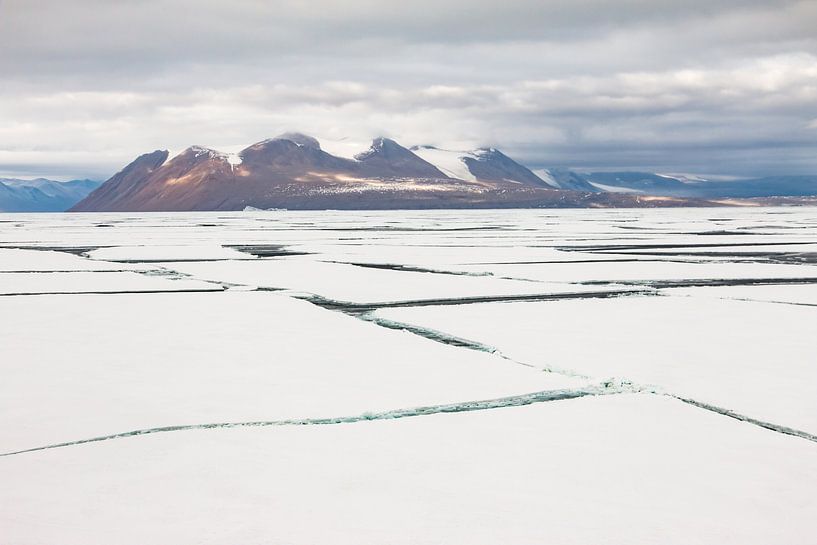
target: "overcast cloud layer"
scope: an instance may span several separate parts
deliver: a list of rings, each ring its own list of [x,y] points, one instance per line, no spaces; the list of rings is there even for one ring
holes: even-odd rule
[[[380,0],[312,1],[43,0],[0,0],[0,175],[106,178],[140,153],[160,148],[178,151],[194,143],[230,151],[292,129],[328,139],[363,142],[380,135],[393,137],[405,145],[432,144],[457,150],[484,145],[496,146],[532,167],[560,166],[581,169],[633,169],[742,176],[817,173],[817,1],[779,1],[655,0],[546,2],[542,0],[415,0],[397,3]]]

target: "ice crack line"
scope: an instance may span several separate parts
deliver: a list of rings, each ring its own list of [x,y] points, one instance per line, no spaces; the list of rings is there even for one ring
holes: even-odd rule
[[[804,431],[760,420],[735,412],[731,410],[716,406],[692,399],[679,396],[672,394],[665,394],[690,405],[744,422],[776,432],[788,435],[799,437],[813,442],[817,442],[817,436]]]
[[[587,379],[592,378],[569,370],[548,366],[535,365],[518,361],[503,354],[497,348],[464,338],[454,336],[444,332],[379,317],[371,313],[364,313],[355,317],[386,328],[405,331],[440,343],[462,348],[493,354],[502,359],[515,364],[561,375]]]
[[[328,299],[318,295],[311,295],[298,297],[328,310],[339,311],[349,314],[358,314],[372,311],[383,308],[394,308],[428,306],[458,305],[501,302],[531,302],[550,301],[570,299],[591,299],[641,295],[654,295],[658,292],[652,288],[646,287],[642,289],[610,290],[592,292],[577,292],[534,294],[483,296],[476,296],[456,298],[444,298],[368,303],[359,303],[345,302]]]
[[[204,293],[223,292],[224,288],[198,288],[175,290],[177,289],[159,290],[123,290],[101,291],[78,291],[74,292],[66,291],[28,292],[0,293],[0,297],[38,296],[49,295],[99,295],[148,294],[194,293]]]
[[[396,264],[370,263],[335,261],[324,261],[328,263],[343,264],[363,268],[367,268],[385,270],[391,270],[401,272],[409,272],[422,273],[478,277],[493,276],[492,272],[479,272],[455,271]]]
[[[369,412],[350,416],[260,421],[210,423],[168,426],[142,429],[19,450],[0,454],[3,457],[39,451],[151,434],[195,430],[247,427],[301,426],[314,426],[344,424],[378,420],[386,420],[442,414],[488,410],[509,407],[516,407],[546,402],[573,399],[588,396],[596,396],[639,392],[638,388],[628,383],[624,383],[608,381],[578,389],[567,389],[549,390],[498,398],[375,412]]]
[[[696,287],[709,287],[771,285],[792,285],[817,284],[817,277],[784,277],[782,278],[768,278],[704,279],[664,280],[595,280],[578,282],[583,285],[603,286],[608,285],[642,286],[657,289]]]

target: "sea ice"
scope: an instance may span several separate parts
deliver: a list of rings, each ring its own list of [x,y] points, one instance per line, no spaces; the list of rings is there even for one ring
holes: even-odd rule
[[[0,523],[4,541],[18,545],[57,543],[64,545],[157,545],[171,543],[230,544],[241,543],[430,545],[440,543],[471,545],[520,544],[725,544],[810,543],[817,504],[817,444],[745,424],[666,398],[644,395],[621,395],[553,402],[515,408],[326,426],[220,429],[164,433],[95,443],[0,458]]]
[[[664,296],[560,301],[541,303],[493,303],[473,305],[380,309],[376,316],[429,328],[495,347],[507,356],[528,364],[571,370],[600,379],[614,377],[656,387],[660,390],[738,412],[760,420],[817,434],[817,368],[814,364],[813,339],[817,308],[706,298]]]

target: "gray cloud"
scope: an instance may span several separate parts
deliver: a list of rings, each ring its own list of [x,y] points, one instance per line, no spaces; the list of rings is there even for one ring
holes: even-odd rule
[[[158,148],[180,149],[194,143],[232,149],[287,130],[299,130],[327,138],[361,141],[383,133],[407,144],[430,143],[450,147],[495,145],[535,167],[557,165],[584,169],[625,168],[744,175],[817,172],[817,2],[686,1],[554,2],[507,0],[501,4],[456,0],[421,0],[391,5],[375,0],[325,1],[128,1],[78,0],[73,2],[0,0],[0,68],[5,78],[0,97],[0,174],[38,174],[105,177],[141,152]]]

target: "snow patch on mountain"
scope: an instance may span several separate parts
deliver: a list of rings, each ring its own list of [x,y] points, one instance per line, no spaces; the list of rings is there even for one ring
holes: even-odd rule
[[[556,189],[560,189],[561,186],[548,169],[539,169],[531,171],[550,186]]]
[[[194,145],[189,148],[189,151],[193,153],[196,158],[200,157],[205,155],[211,158],[219,158],[224,156],[223,153],[213,149],[201,146]]]
[[[359,161],[363,161],[372,156],[375,155],[383,150],[386,144],[386,139],[379,137],[374,139],[369,148],[354,157],[355,160]]]
[[[644,191],[631,188],[625,187],[612,186],[603,184],[596,182],[589,182],[589,184],[596,188],[605,192],[614,193],[639,193],[643,195]]]
[[[195,158],[206,156],[207,158],[224,161],[228,163],[232,169],[241,164],[243,160],[240,153],[227,153],[207,147],[196,145],[190,147],[182,153],[193,153]],[[177,155],[171,159],[170,154],[164,164],[165,165],[169,164]]]
[[[479,160],[480,156],[486,152],[486,150],[479,150],[476,152],[468,152],[442,149],[431,146],[414,146],[410,150],[426,161],[430,163],[447,175],[451,177],[467,181],[476,181],[477,179],[471,172],[467,165],[463,160],[466,157]]]
[[[226,159],[233,169],[241,164],[243,160],[241,156],[236,153],[231,154],[226,154]]]

